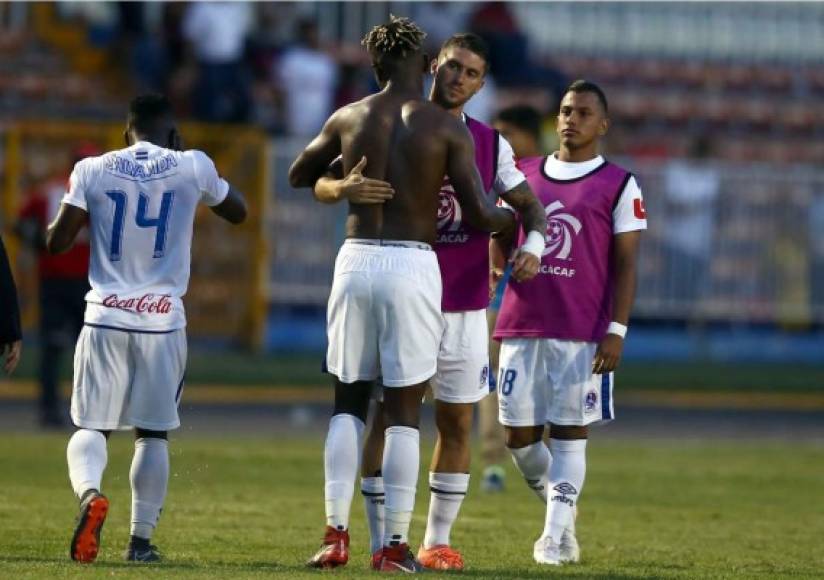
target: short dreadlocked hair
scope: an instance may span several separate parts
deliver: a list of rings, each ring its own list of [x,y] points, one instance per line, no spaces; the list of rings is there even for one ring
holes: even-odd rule
[[[391,71],[391,63],[406,59],[410,55],[421,51],[423,40],[427,34],[409,18],[390,15],[390,22],[376,26],[363,38],[362,43],[367,49],[372,59],[373,66],[382,81]]]

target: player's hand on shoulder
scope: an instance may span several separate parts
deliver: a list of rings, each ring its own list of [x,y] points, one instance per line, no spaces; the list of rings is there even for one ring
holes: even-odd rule
[[[541,261],[538,257],[531,253],[518,248],[512,260],[513,264],[512,276],[516,281],[521,282],[529,280],[535,277],[539,270]]]
[[[352,169],[341,182],[341,197],[347,199],[350,203],[361,204],[381,204],[391,199],[394,195],[394,190],[390,184],[384,181],[366,177],[362,174],[367,162],[365,155]]]
[[[616,334],[607,334],[599,344],[593,360],[592,369],[593,367],[593,374],[604,374],[615,371],[620,361],[622,354],[624,339]]]

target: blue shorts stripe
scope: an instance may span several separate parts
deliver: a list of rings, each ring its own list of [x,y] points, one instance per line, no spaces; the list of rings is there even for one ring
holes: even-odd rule
[[[175,401],[177,405],[178,403],[179,405],[183,387],[185,382],[185,374],[179,383],[175,397]]]
[[[611,373],[606,373],[602,375],[601,392],[602,420],[608,420],[612,419],[611,406],[611,387],[610,383]]]

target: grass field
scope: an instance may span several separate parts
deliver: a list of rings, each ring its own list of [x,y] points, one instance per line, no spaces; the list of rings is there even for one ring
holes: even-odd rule
[[[824,392],[824,365],[776,364],[728,364],[694,361],[675,363],[662,362],[656,363],[624,362],[617,373],[620,388],[658,390],[778,392]],[[329,378],[320,372],[323,353],[263,354],[250,354],[241,352],[200,350],[190,349],[187,365],[187,383],[192,384],[222,384],[268,386],[328,386]],[[37,347],[33,345],[24,349],[24,354],[15,377],[30,380],[36,378]],[[67,354],[61,364],[61,374],[64,380],[71,380],[71,356]]]
[[[821,578],[824,573],[824,500],[824,446],[814,445],[642,441],[619,443],[593,440],[578,526],[583,553],[582,564],[549,570],[532,563],[531,547],[542,526],[543,509],[510,468],[507,493],[488,497],[479,493],[477,474],[453,534],[453,543],[463,550],[467,564],[466,578],[515,578]],[[323,526],[321,434],[314,440],[289,441],[259,438],[183,438],[173,441],[169,499],[155,539],[166,559],[162,564],[149,567],[124,563],[120,557],[128,536],[130,440],[123,434],[112,438],[104,487],[113,504],[103,535],[103,549],[97,562],[87,567],[69,562],[67,548],[76,509],[65,470],[65,435],[5,435],[0,474],[0,578],[356,578],[369,576],[366,533],[359,496],[354,502],[352,527],[353,557],[348,568],[330,573],[306,571],[301,564],[316,548]],[[419,492],[411,542],[416,548],[423,534],[428,493]]]

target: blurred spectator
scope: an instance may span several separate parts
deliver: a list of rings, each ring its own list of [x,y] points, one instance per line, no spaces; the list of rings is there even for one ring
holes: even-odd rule
[[[45,427],[60,427],[65,422],[60,408],[59,377],[61,358],[65,351],[71,350],[83,325],[85,306],[85,296],[89,289],[88,270],[90,247],[86,231],[82,232],[74,246],[67,253],[52,256],[45,250],[45,235],[47,226],[56,217],[68,180],[68,171],[42,183],[29,193],[28,200],[22,208],[15,230],[24,243],[38,253],[40,358],[38,372],[41,390],[40,407],[40,422]],[[100,152],[93,146],[85,145],[77,148],[73,153],[74,162]]]
[[[338,72],[336,63],[330,56],[321,50],[316,22],[310,20],[304,20],[298,26],[298,42],[286,52],[275,65],[274,79],[285,96],[285,124],[289,135],[303,136],[312,135],[319,132],[332,110],[337,82]]]
[[[516,158],[520,159],[544,155],[541,145],[541,132],[542,120],[540,112],[529,105],[517,105],[502,110],[498,113],[493,124],[494,128],[509,142],[513,149]]]
[[[432,59],[437,56],[443,43],[455,33],[463,31],[466,27],[468,14],[472,7],[470,3],[454,2],[420,2],[412,4],[412,18],[427,34],[425,41],[425,51]]]
[[[9,375],[15,370],[20,357],[22,340],[20,316],[15,285],[5,247],[0,237],[0,360],[3,360],[3,369]]]
[[[488,2],[480,5],[470,18],[469,29],[483,38],[487,43],[490,49],[490,69],[502,86],[510,86],[531,84],[532,80],[531,66],[529,60],[527,38],[520,29],[516,19],[506,2]]]
[[[198,76],[192,96],[193,112],[198,119],[213,122],[244,122],[251,116],[251,81],[244,62],[246,39],[253,25],[251,8],[246,2],[194,2],[189,5],[182,22],[183,34],[190,46],[198,65]]]
[[[715,167],[709,163],[712,153],[712,145],[708,137],[699,137],[691,145],[688,159],[675,159],[667,162],[664,173],[665,215],[660,218],[668,224],[664,240],[667,293],[678,307],[685,307],[690,311],[693,303],[700,298],[708,283],[715,224],[715,204],[720,188],[720,177]]]
[[[824,230],[824,188],[813,196],[808,212],[808,242],[810,246],[809,274],[810,278],[810,299],[814,309],[814,313],[820,320],[824,318],[824,235],[821,234]]]

